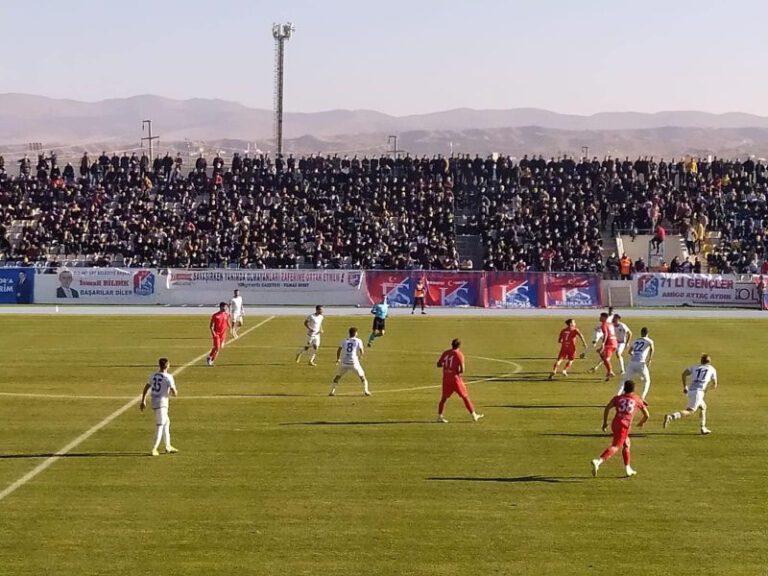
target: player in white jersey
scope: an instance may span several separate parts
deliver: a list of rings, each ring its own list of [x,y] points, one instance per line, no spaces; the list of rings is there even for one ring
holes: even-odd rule
[[[312,349],[312,354],[309,363],[312,366],[316,366],[316,360],[317,352],[320,346],[321,338],[323,331],[322,325],[324,320],[323,309],[321,305],[315,307],[315,312],[306,317],[304,321],[304,326],[306,330],[306,341],[304,346],[298,352],[296,356],[296,363],[299,363],[304,352]]]
[[[614,314],[612,322],[615,329],[617,340],[617,346],[616,355],[619,361],[621,375],[625,374],[625,367],[623,355],[626,348],[632,339],[633,334],[627,325],[621,321],[621,316],[618,314]]]
[[[170,423],[168,412],[170,395],[177,396],[178,394],[173,375],[168,372],[169,362],[167,358],[159,358],[159,371],[152,374],[143,389],[140,405],[142,412],[146,407],[146,394],[151,391],[151,404],[155,414],[156,426],[155,442],[151,451],[151,456],[159,456],[158,448],[164,436],[166,453],[174,453],[178,451],[171,445],[170,436]]]
[[[683,391],[688,396],[688,403],[685,410],[665,415],[663,423],[664,429],[673,421],[692,415],[698,410],[700,411],[701,434],[710,434],[711,432],[706,426],[707,405],[704,399],[706,391],[711,381],[713,390],[718,389],[717,371],[711,364],[711,359],[709,355],[703,354],[699,364],[686,369],[682,374]],[[687,379],[690,375],[690,384],[687,384]]]
[[[337,365],[339,366],[333,380],[332,386],[329,395],[334,396],[336,391],[336,387],[340,380],[347,372],[352,371],[358,375],[363,386],[363,392],[365,396],[371,396],[366,376],[360,363],[360,357],[364,355],[364,346],[362,340],[357,336],[358,330],[354,326],[349,329],[349,337],[343,340],[340,344],[337,350]]]
[[[244,308],[242,296],[240,296],[238,289],[234,289],[233,297],[230,301],[229,306],[229,310],[231,318],[231,333],[234,338],[238,338],[238,329],[244,325]]]
[[[632,342],[630,349],[630,359],[627,372],[625,376],[622,380],[621,385],[617,392],[617,395],[622,394],[624,383],[629,380],[634,380],[636,376],[644,382],[644,388],[642,394],[642,399],[645,400],[649,391],[651,381],[649,370],[649,366],[651,362],[655,351],[654,346],[654,342],[648,336],[649,331],[647,327],[641,328],[641,337]]]

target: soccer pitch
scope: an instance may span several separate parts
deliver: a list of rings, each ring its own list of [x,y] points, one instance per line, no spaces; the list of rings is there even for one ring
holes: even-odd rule
[[[304,335],[301,317],[275,317],[224,348],[214,369],[197,360],[176,377],[180,397],[170,402],[171,432],[179,454],[149,457],[155,427],[152,412],[140,413],[138,403],[114,415],[141,391],[159,356],[168,356],[175,371],[210,348],[206,316],[3,316],[0,368],[0,492],[43,463],[50,465],[0,500],[0,575],[12,575],[409,574],[418,575],[533,574],[764,575],[768,561],[767,404],[764,320],[642,318],[630,312],[623,317],[636,335],[647,325],[656,344],[649,401],[652,418],[644,430],[633,429],[632,462],[639,476],[625,480],[620,453],[591,478],[589,463],[611,442],[600,430],[602,408],[617,386],[584,371],[596,358],[578,361],[570,378],[546,381],[564,317],[425,317],[396,314],[363,361],[374,396],[364,399],[358,379],[348,374],[333,399],[327,396],[334,369],[335,349],[351,324],[359,327],[364,340],[371,326],[368,317],[338,317],[329,309],[317,368],[293,362]],[[704,352],[711,353],[721,387],[708,393],[710,437],[699,435],[697,416],[662,429],[662,414],[685,407],[679,374]],[[455,336],[463,339],[470,395],[485,419],[474,425],[456,395],[447,402],[448,425],[434,423],[441,375],[434,362]],[[55,462],[48,457],[111,416],[115,417]],[[595,319],[577,319],[588,340]],[[268,318],[248,316],[246,329]]]

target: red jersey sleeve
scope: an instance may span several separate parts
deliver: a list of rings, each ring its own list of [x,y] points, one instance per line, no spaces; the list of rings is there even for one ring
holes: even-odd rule
[[[438,361],[438,365],[440,366],[444,366],[444,364],[446,357],[449,353],[449,351],[444,351],[441,355]]]

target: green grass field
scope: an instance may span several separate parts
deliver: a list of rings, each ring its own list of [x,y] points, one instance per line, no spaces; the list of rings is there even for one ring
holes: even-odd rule
[[[634,434],[633,463],[640,475],[625,480],[619,454],[592,479],[588,465],[610,442],[599,430],[602,408],[616,387],[582,371],[594,360],[577,362],[577,372],[567,380],[546,381],[561,319],[394,317],[364,362],[374,396],[363,399],[356,377],[342,381],[337,398],[327,398],[337,343],[352,322],[367,334],[369,319],[335,317],[329,312],[318,368],[292,362],[303,335],[300,318],[275,318],[225,349],[215,369],[198,362],[176,377],[181,396],[171,403],[172,436],[179,455],[148,457],[154,431],[153,416],[132,407],[0,502],[0,575],[177,575],[533,574],[752,575],[768,573],[767,399],[764,321],[627,319],[633,331],[647,324],[658,348],[649,400],[652,418],[643,433]],[[137,395],[160,354],[169,356],[176,369],[208,348],[205,317],[3,317],[0,369],[0,491]],[[697,417],[661,428],[662,413],[685,406],[678,375],[704,351],[711,353],[722,386],[708,395],[710,437],[699,436]],[[464,339],[469,381],[491,379],[469,386],[474,403],[487,417],[473,425],[456,396],[447,403],[448,426],[434,423],[439,396],[436,358],[455,335]],[[580,321],[583,330],[595,322]]]

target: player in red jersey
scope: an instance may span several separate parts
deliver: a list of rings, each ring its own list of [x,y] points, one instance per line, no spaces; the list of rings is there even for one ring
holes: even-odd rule
[[[227,310],[227,305],[224,301],[219,303],[219,311],[213,314],[210,319],[209,328],[211,332],[213,343],[212,348],[207,358],[207,364],[212,367],[220,350],[224,345],[227,332],[231,327],[231,323],[230,316]]]
[[[562,372],[563,376],[567,376],[567,372],[574,360],[576,355],[576,338],[580,339],[584,349],[579,358],[585,358],[587,345],[582,333],[576,326],[576,322],[572,318],[565,321],[566,327],[560,333],[558,341],[561,345],[560,351],[548,379],[552,380],[556,374],[558,368],[563,360],[566,360],[566,364]]]
[[[599,353],[603,361],[603,364],[606,368],[606,381],[615,376],[611,363],[611,356],[615,353],[618,346],[618,342],[614,324],[608,321],[609,313],[602,313],[600,316],[600,327],[602,335],[602,344]]]
[[[466,386],[461,377],[465,370],[464,356],[460,350],[461,342],[459,339],[453,339],[451,343],[451,349],[444,351],[438,361],[437,367],[443,367],[442,394],[438,409],[438,422],[443,423],[449,422],[444,417],[443,413],[445,404],[448,398],[455,392],[462,398],[466,407],[475,422],[482,418],[484,415],[476,413],[467,392]]]
[[[612,444],[603,452],[599,458],[592,460],[592,475],[596,475],[600,466],[621,448],[627,477],[635,476],[637,472],[630,467],[630,448],[631,444],[629,435],[634,415],[637,410],[642,411],[643,415],[637,426],[642,428],[650,415],[646,405],[642,398],[634,393],[635,385],[632,380],[627,380],[624,385],[624,393],[613,398],[605,407],[603,418],[602,430],[606,431],[608,416],[612,407],[616,412],[611,427],[613,434]]]

